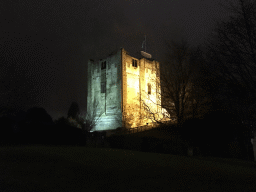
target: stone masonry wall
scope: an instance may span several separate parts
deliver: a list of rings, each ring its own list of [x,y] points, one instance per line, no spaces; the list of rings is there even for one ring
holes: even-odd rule
[[[155,112],[161,112],[161,107],[156,105],[161,103],[160,93],[160,78],[159,62],[144,58],[138,59],[134,57],[130,56],[128,52],[121,48],[117,52],[110,55],[105,59],[97,61],[88,60],[88,86],[87,109],[89,113],[95,110],[93,106],[93,100],[96,99],[99,103],[97,114],[102,114],[97,125],[93,131],[116,129],[118,127],[127,127],[131,128],[145,125],[152,122],[147,116],[143,108],[142,101],[143,101]],[[101,93],[101,83],[106,81],[106,93]],[[106,61],[106,69],[101,69],[101,64]],[[132,66],[133,59],[137,61],[137,67]],[[148,83],[151,87],[151,94],[148,94]]]

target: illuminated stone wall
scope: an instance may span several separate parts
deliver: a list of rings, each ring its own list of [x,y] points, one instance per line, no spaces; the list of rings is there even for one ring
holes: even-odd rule
[[[121,75],[122,77],[121,68],[121,50],[119,50],[105,59],[97,61],[89,60],[88,63],[88,85],[87,108],[87,112],[92,113],[94,109],[93,104],[94,98],[98,102],[97,115],[103,113],[96,126],[92,131],[99,130],[105,130],[114,129],[122,126],[121,98]],[[106,83],[106,92],[101,94],[101,83],[105,81]],[[106,69],[101,69],[101,64],[106,61]]]
[[[88,85],[87,108],[87,112],[91,113],[94,109],[92,104],[94,98],[98,102],[99,106],[97,114],[103,113],[94,130],[106,130],[115,129],[118,127],[138,127],[152,122],[147,116],[143,108],[142,101],[144,101],[150,108],[153,112],[160,112],[162,111],[161,107],[151,103],[150,99],[155,103],[160,104],[160,81],[159,62],[150,59],[142,58],[138,59],[129,55],[122,47],[117,52],[113,53],[106,58],[98,61],[88,60]],[[101,83],[106,81],[106,93],[101,93]],[[106,69],[101,69],[102,62],[106,62]],[[151,86],[151,94],[148,94],[148,82]],[[133,60],[137,60],[137,67],[132,66]],[[159,118],[161,118],[160,114]]]
[[[123,55],[123,98],[124,106],[123,115],[126,120],[124,126],[133,128],[134,127],[142,126],[152,122],[152,119],[148,118],[147,114],[143,106],[143,102],[148,106],[153,113],[159,113],[159,117],[156,119],[158,120],[162,118],[161,113],[160,100],[161,102],[160,93],[160,78],[159,62],[150,59],[142,58],[138,59],[131,56],[124,50]],[[137,60],[137,67],[132,66],[133,60]],[[151,87],[151,94],[148,94],[148,83]]]

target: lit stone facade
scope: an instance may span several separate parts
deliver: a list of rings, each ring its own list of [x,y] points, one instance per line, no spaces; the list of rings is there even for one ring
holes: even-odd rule
[[[161,113],[162,115],[160,92],[160,75],[159,62],[152,59],[149,59],[142,56],[138,59],[129,55],[128,52],[121,48],[117,52],[113,53],[106,58],[95,62],[92,60],[88,60],[88,86],[87,109],[89,113],[93,111],[93,103],[94,99],[99,104],[97,110],[98,115],[102,113],[102,115],[93,131],[116,129],[118,127],[125,127],[132,128],[145,125],[152,122],[149,118],[143,106],[143,103],[150,107],[151,111],[158,114],[158,120],[162,119]]]

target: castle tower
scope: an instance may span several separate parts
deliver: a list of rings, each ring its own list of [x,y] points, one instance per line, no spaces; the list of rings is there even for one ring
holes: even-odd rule
[[[143,103],[150,107],[150,110],[155,113],[159,114],[158,121],[162,118],[161,113],[162,115],[160,92],[160,72],[159,63],[153,59],[151,59],[151,55],[142,51],[139,59],[132,56],[122,47],[118,51],[111,54],[106,58],[98,61],[88,60],[88,85],[87,108],[87,113],[92,113],[95,111],[97,116],[101,115],[96,126],[92,131],[108,130],[115,129],[119,127],[126,127],[131,128],[145,125],[152,122],[148,117],[148,113],[144,110]],[[98,104],[97,111],[94,103]]]

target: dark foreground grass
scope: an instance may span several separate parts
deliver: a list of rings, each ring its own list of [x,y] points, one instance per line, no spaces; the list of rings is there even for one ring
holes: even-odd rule
[[[94,148],[59,146],[21,146],[17,147],[0,147],[0,191],[10,192],[23,191],[25,192],[48,191],[89,191],[119,191],[123,192],[128,191],[214,191],[239,191],[243,192],[256,191],[256,164],[253,162],[248,162],[236,160],[204,158],[193,158],[181,156],[124,150],[103,148],[105,149]]]

